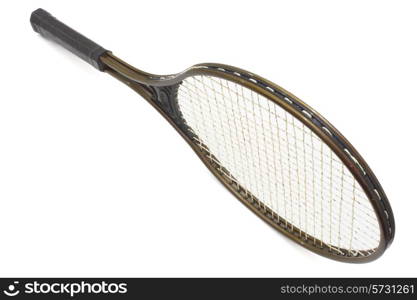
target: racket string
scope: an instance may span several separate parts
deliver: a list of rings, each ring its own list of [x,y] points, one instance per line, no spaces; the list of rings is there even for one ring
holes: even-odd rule
[[[219,165],[219,169],[250,195],[259,200],[260,204],[265,211],[270,210],[291,229],[297,228],[304,233],[304,238],[311,236],[316,244],[326,244],[335,249],[345,249],[352,253],[362,253],[377,248],[379,244],[379,225],[372,207],[365,193],[350,172],[328,146],[312,131],[278,105],[263,96],[236,83],[210,76],[194,76],[185,79],[180,86],[178,92],[178,105],[187,124],[195,135],[196,143],[208,153],[208,157]]]
[[[262,163],[264,162],[260,159],[262,158],[260,155],[257,155],[259,164],[263,164],[266,166],[268,166],[269,165]],[[232,148],[236,146],[233,143],[231,144],[226,141],[225,142],[227,145]],[[287,154],[289,155],[291,161],[292,154],[291,153],[296,151],[293,151],[289,150]],[[342,163],[332,158],[331,159],[332,162],[337,162],[340,164]],[[323,178],[324,179],[328,179],[330,182],[332,178],[328,176]],[[369,212],[373,213],[373,210],[371,209],[370,208]],[[238,145],[238,148],[241,148],[241,146],[245,146],[243,145]],[[216,127],[215,123],[211,125],[214,127]],[[228,120],[229,118],[230,120],[230,116],[226,116]],[[256,172],[258,170],[256,169],[252,170]],[[312,160],[308,162],[314,162],[314,160]],[[351,181],[352,184],[355,181]],[[269,166],[269,167],[271,167],[270,163]],[[337,191],[337,188],[334,189]],[[256,128],[258,127],[254,127],[252,128]],[[289,146],[288,142],[287,145]],[[242,148],[244,149],[246,149],[247,148]],[[257,134],[257,133],[258,132],[254,133]],[[290,140],[289,137],[288,140]],[[291,165],[291,163],[288,164]],[[274,168],[271,169],[274,170]],[[276,143],[271,143],[274,144]],[[293,121],[292,123],[294,123]],[[207,150],[209,150],[208,148]],[[259,154],[259,152],[257,153]],[[373,217],[375,217],[374,215]],[[223,128],[222,129],[223,131]],[[288,134],[288,131],[287,132]],[[311,134],[311,131],[310,132]],[[313,152],[314,154],[314,151]],[[340,190],[339,191],[340,193]],[[365,199],[366,201],[366,198]],[[376,218],[375,219],[376,221]]]

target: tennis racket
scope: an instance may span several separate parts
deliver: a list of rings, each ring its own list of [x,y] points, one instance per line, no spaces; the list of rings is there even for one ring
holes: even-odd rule
[[[292,94],[275,84],[250,72],[227,65],[209,63],[196,65],[178,74],[161,76],[144,72],[135,68],[59,21],[43,9],[38,9],[32,13],[30,21],[34,30],[43,36],[53,40],[98,69],[107,73],[124,83],[143,97],[173,126],[192,148],[205,165],[222,183],[233,194],[259,217],[277,230],[306,248],[326,257],[345,262],[368,262],[381,256],[393,240],[395,227],[393,213],[384,191],[366,162],[348,141],[327,121],[317,112]]]

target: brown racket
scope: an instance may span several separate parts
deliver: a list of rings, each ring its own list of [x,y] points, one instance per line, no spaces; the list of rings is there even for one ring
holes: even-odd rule
[[[207,167],[237,198],[257,215],[280,232],[308,249],[332,259],[348,262],[366,262],[378,258],[392,242],[395,228],[392,210],[385,194],[377,179],[365,161],[347,140],[327,121],[318,113],[295,96],[277,85],[255,74],[230,66],[210,63],[196,65],[178,74],[161,76],[143,72],[126,63],[106,50],[62,23],[41,8],[32,13],[31,22],[33,29],[42,35],[55,41],[98,69],[107,73],[121,81],[145,98],[178,132],[188,143]]]

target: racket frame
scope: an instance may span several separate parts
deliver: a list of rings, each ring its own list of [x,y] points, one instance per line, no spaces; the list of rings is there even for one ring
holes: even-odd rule
[[[156,75],[144,72],[135,68],[108,52],[99,58],[106,67],[104,71],[121,81],[145,98],[177,131],[191,147],[206,166],[223,184],[228,190],[246,206],[267,223],[286,236],[306,248],[325,257],[344,262],[357,263],[369,262],[381,256],[392,242],[395,234],[395,225],[393,213],[385,193],[369,166],[357,151],[339,131],[317,112],[294,95],[277,85],[259,76],[241,69],[227,65],[210,63],[198,64],[180,73],[171,75]],[[352,256],[348,250],[329,246],[323,243],[319,246],[316,242],[318,239],[289,224],[281,217],[252,196],[248,196],[247,191],[238,184],[218,170],[219,166],[207,157],[207,152],[195,143],[179,121],[178,115],[162,106],[161,102],[176,101],[176,90],[185,78],[197,75],[211,76],[220,78],[234,82],[259,94],[278,105],[310,129],[336,154],[349,170],[360,185],[370,201],[378,220],[380,232],[380,242],[375,251],[366,255]],[[161,94],[165,95],[161,101]]]

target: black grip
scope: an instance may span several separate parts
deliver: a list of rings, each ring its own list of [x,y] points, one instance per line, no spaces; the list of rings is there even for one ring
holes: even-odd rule
[[[31,24],[35,32],[37,32],[43,36],[56,42],[78,56],[82,59],[101,71],[103,71],[105,66],[100,59],[101,56],[108,51],[84,36],[69,27],[58,20],[45,10],[40,8],[32,12],[30,19]]]

